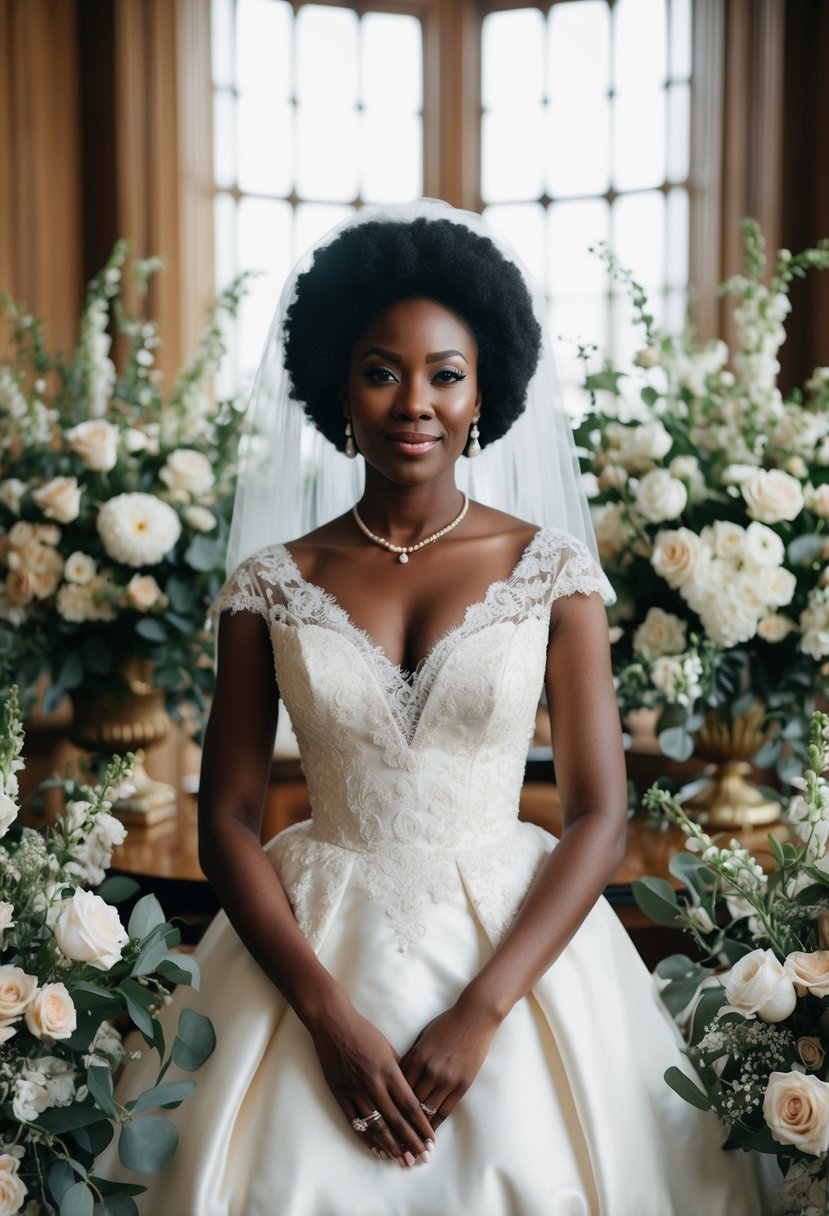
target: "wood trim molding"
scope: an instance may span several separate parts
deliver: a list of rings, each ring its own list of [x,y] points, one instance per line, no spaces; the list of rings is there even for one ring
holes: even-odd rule
[[[81,142],[77,42],[77,0],[0,0],[0,259],[0,288],[24,302],[32,312],[44,318],[50,346],[70,348],[77,339],[78,316],[83,293],[81,183]]]

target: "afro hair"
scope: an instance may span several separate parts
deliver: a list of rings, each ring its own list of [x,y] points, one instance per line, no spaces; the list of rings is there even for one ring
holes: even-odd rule
[[[455,313],[469,326],[478,344],[478,381],[484,405],[479,425],[481,446],[502,437],[524,409],[528,386],[539,360],[541,335],[527,287],[519,269],[502,255],[492,240],[450,220],[418,218],[412,221],[374,220],[350,227],[316,253],[312,265],[298,278],[295,298],[286,315],[284,338],[284,365],[291,379],[291,393],[320,432],[342,451],[345,440],[340,394],[354,342],[378,313],[399,300],[429,298]]]

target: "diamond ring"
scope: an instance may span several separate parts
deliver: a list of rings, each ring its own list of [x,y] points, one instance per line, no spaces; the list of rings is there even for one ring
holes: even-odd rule
[[[420,1106],[424,1113],[430,1118],[436,1114],[437,1110],[424,1102],[420,1102]]]
[[[379,1111],[375,1110],[364,1118],[357,1117],[350,1122],[355,1131],[362,1133],[366,1132],[369,1128],[371,1124],[375,1123],[382,1122],[382,1116]]]

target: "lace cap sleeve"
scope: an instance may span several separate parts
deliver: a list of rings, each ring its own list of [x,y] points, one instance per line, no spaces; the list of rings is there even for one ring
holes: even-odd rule
[[[550,555],[553,560],[554,574],[551,592],[551,602],[559,598],[577,593],[586,594],[599,592],[606,606],[610,606],[616,602],[616,595],[607,577],[590,551],[583,543],[568,533],[550,529],[547,533],[552,551]]]
[[[226,611],[233,613],[241,611],[250,611],[258,614],[268,621],[270,604],[267,590],[274,591],[273,585],[268,586],[263,579],[264,570],[263,553],[257,553],[241,562],[225,582],[210,608],[209,616],[215,628],[222,613]]]

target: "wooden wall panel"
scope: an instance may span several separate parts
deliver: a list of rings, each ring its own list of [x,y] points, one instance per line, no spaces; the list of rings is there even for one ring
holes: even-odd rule
[[[0,0],[0,288],[25,302],[32,312],[45,318],[51,345],[70,346],[77,335],[77,318],[83,294],[81,152],[76,0]]]

